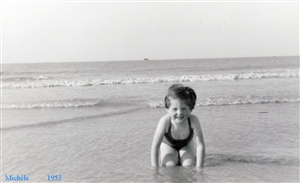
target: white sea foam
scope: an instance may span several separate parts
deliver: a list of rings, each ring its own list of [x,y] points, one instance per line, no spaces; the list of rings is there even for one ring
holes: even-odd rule
[[[198,99],[196,103],[197,106],[213,106],[230,105],[253,104],[277,103],[291,103],[300,102],[300,97],[290,96],[283,96],[279,97],[273,96],[234,96],[230,97],[218,96],[212,96],[214,97],[202,98]],[[109,103],[108,101],[104,101],[95,99],[75,99],[73,100],[51,101],[28,103],[22,103],[6,104],[2,104],[2,109],[22,109],[45,108],[70,108],[89,107],[101,105],[104,106],[109,104],[114,105],[118,105],[122,103],[121,101],[113,103]],[[144,104],[147,103],[148,106],[152,108],[164,108],[164,102],[160,100],[161,101],[145,101]],[[134,101],[126,101],[126,103],[141,104],[140,102]]]
[[[52,80],[59,79],[59,77],[49,77],[41,75],[40,76],[30,77],[4,77],[3,76],[2,81],[10,81],[19,82],[17,81],[24,82],[32,82],[46,80]]]
[[[99,100],[87,100],[73,99],[75,100],[70,100],[54,101],[50,101],[31,103],[24,103],[6,104],[2,104],[2,108],[5,109],[24,109],[43,108],[69,108],[86,107],[98,105],[100,105],[101,101]]]
[[[56,87],[78,87],[82,86],[105,85],[109,85],[132,84],[152,83],[173,82],[183,82],[206,81],[227,81],[249,79],[272,78],[279,78],[298,77],[299,75],[298,70],[272,70],[268,71],[259,71],[243,73],[233,74],[228,74],[206,75],[190,75],[174,76],[156,77],[134,78],[106,79],[101,79],[79,80],[50,80],[44,81],[46,80],[40,80],[29,82],[8,83],[2,82],[2,88],[33,88]]]
[[[231,97],[217,96],[213,96],[215,97],[202,98],[198,99],[196,103],[197,106],[212,106],[231,105],[252,104],[257,104],[276,103],[291,103],[300,102],[300,97],[288,96],[283,96],[279,97],[273,96],[239,96]],[[165,107],[163,101],[149,101],[148,104],[151,108],[161,108]]]

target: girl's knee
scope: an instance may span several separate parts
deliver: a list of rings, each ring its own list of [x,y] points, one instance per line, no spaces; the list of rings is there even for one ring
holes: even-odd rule
[[[178,161],[178,156],[176,156],[173,154],[167,154],[163,157],[162,161],[162,165],[165,166],[175,166],[177,165],[179,160]]]
[[[195,165],[196,159],[195,154],[193,153],[189,153],[185,152],[185,154],[184,152],[180,159],[182,161],[180,162],[182,166],[191,166]]]
[[[193,159],[186,159],[182,161],[181,164],[183,166],[194,166],[195,164],[195,160]]]
[[[164,166],[171,167],[176,166],[178,164],[173,161],[169,161],[167,162],[166,162]]]

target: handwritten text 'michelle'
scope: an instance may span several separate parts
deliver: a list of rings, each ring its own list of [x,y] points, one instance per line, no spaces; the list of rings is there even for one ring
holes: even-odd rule
[[[5,181],[29,181],[29,177],[25,175],[5,175]]]

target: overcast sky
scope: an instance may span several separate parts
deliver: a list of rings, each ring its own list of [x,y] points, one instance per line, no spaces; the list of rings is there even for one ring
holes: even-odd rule
[[[236,57],[276,56],[299,55],[299,5],[297,1],[291,2],[65,2],[25,2],[2,2],[2,63],[52,62],[133,60],[154,59],[213,58]]]

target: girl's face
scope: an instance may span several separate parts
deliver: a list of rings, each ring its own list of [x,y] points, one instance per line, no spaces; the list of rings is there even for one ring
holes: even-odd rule
[[[170,105],[170,106],[167,110],[167,111],[170,116],[172,121],[176,123],[181,123],[186,121],[190,115],[191,111],[188,105],[184,103],[184,101],[175,98],[169,97]]]

